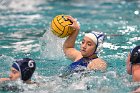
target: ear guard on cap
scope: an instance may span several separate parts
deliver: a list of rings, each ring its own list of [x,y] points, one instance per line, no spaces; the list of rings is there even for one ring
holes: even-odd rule
[[[140,46],[136,46],[134,49],[133,48],[131,52],[130,55],[131,53],[130,60],[131,64],[138,64],[139,63],[140,65]]]
[[[98,42],[97,48],[95,52],[96,53],[100,52],[101,48],[102,50],[104,39],[105,41],[105,34],[101,32],[93,32],[96,33],[97,38]]]
[[[22,80],[25,81],[31,79],[32,76],[34,72],[35,68],[30,68],[29,67],[25,68],[22,72]]]
[[[36,64],[32,59],[28,58],[22,58],[24,59],[16,60],[16,62],[19,66],[21,74],[21,80],[25,81],[31,79],[32,76],[35,70],[36,66]]]

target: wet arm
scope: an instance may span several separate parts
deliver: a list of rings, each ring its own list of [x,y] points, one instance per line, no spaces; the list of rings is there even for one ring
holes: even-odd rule
[[[100,59],[97,59],[92,62],[88,65],[88,69],[93,70],[98,70],[105,71],[107,67],[107,65],[105,61],[99,58]]]
[[[4,82],[5,81],[10,81],[10,78],[0,78],[0,83]]]
[[[68,19],[72,21],[73,24],[69,26],[73,29],[73,32],[65,41],[63,45],[63,50],[66,56],[72,60],[76,60],[75,59],[77,56],[78,55],[81,53],[74,48],[76,39],[80,29],[80,26],[78,25],[76,20],[70,16],[68,16]]]

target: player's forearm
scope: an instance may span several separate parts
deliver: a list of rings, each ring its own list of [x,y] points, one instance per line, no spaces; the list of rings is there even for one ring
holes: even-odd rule
[[[69,36],[64,43],[63,47],[64,49],[67,48],[74,48],[76,39],[79,32],[79,30],[75,31],[72,33],[73,34]]]
[[[0,82],[9,81],[11,79],[9,78],[0,78]]]

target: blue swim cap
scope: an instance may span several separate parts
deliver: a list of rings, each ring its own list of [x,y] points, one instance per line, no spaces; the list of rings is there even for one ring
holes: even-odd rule
[[[140,46],[137,46],[133,49],[132,50],[130,54],[131,56],[130,55],[130,60],[131,64],[138,64],[139,63],[140,65]]]
[[[12,67],[21,72],[21,80],[25,81],[31,79],[32,76],[36,68],[36,64],[35,61],[31,60],[33,59],[28,58],[24,58],[22,59],[18,59],[13,63]]]

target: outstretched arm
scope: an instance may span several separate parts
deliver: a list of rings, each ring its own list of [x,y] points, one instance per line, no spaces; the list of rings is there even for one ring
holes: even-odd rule
[[[74,61],[78,56],[81,56],[81,53],[77,50],[74,48],[76,39],[80,29],[80,27],[77,22],[76,19],[72,18],[74,17],[68,16],[67,15],[68,19],[69,20],[74,24],[70,25],[69,25],[73,30],[73,32],[65,41],[63,45],[63,50],[66,56],[72,60]]]
[[[11,79],[9,78],[0,78],[0,83],[4,82],[5,81],[9,81]]]

